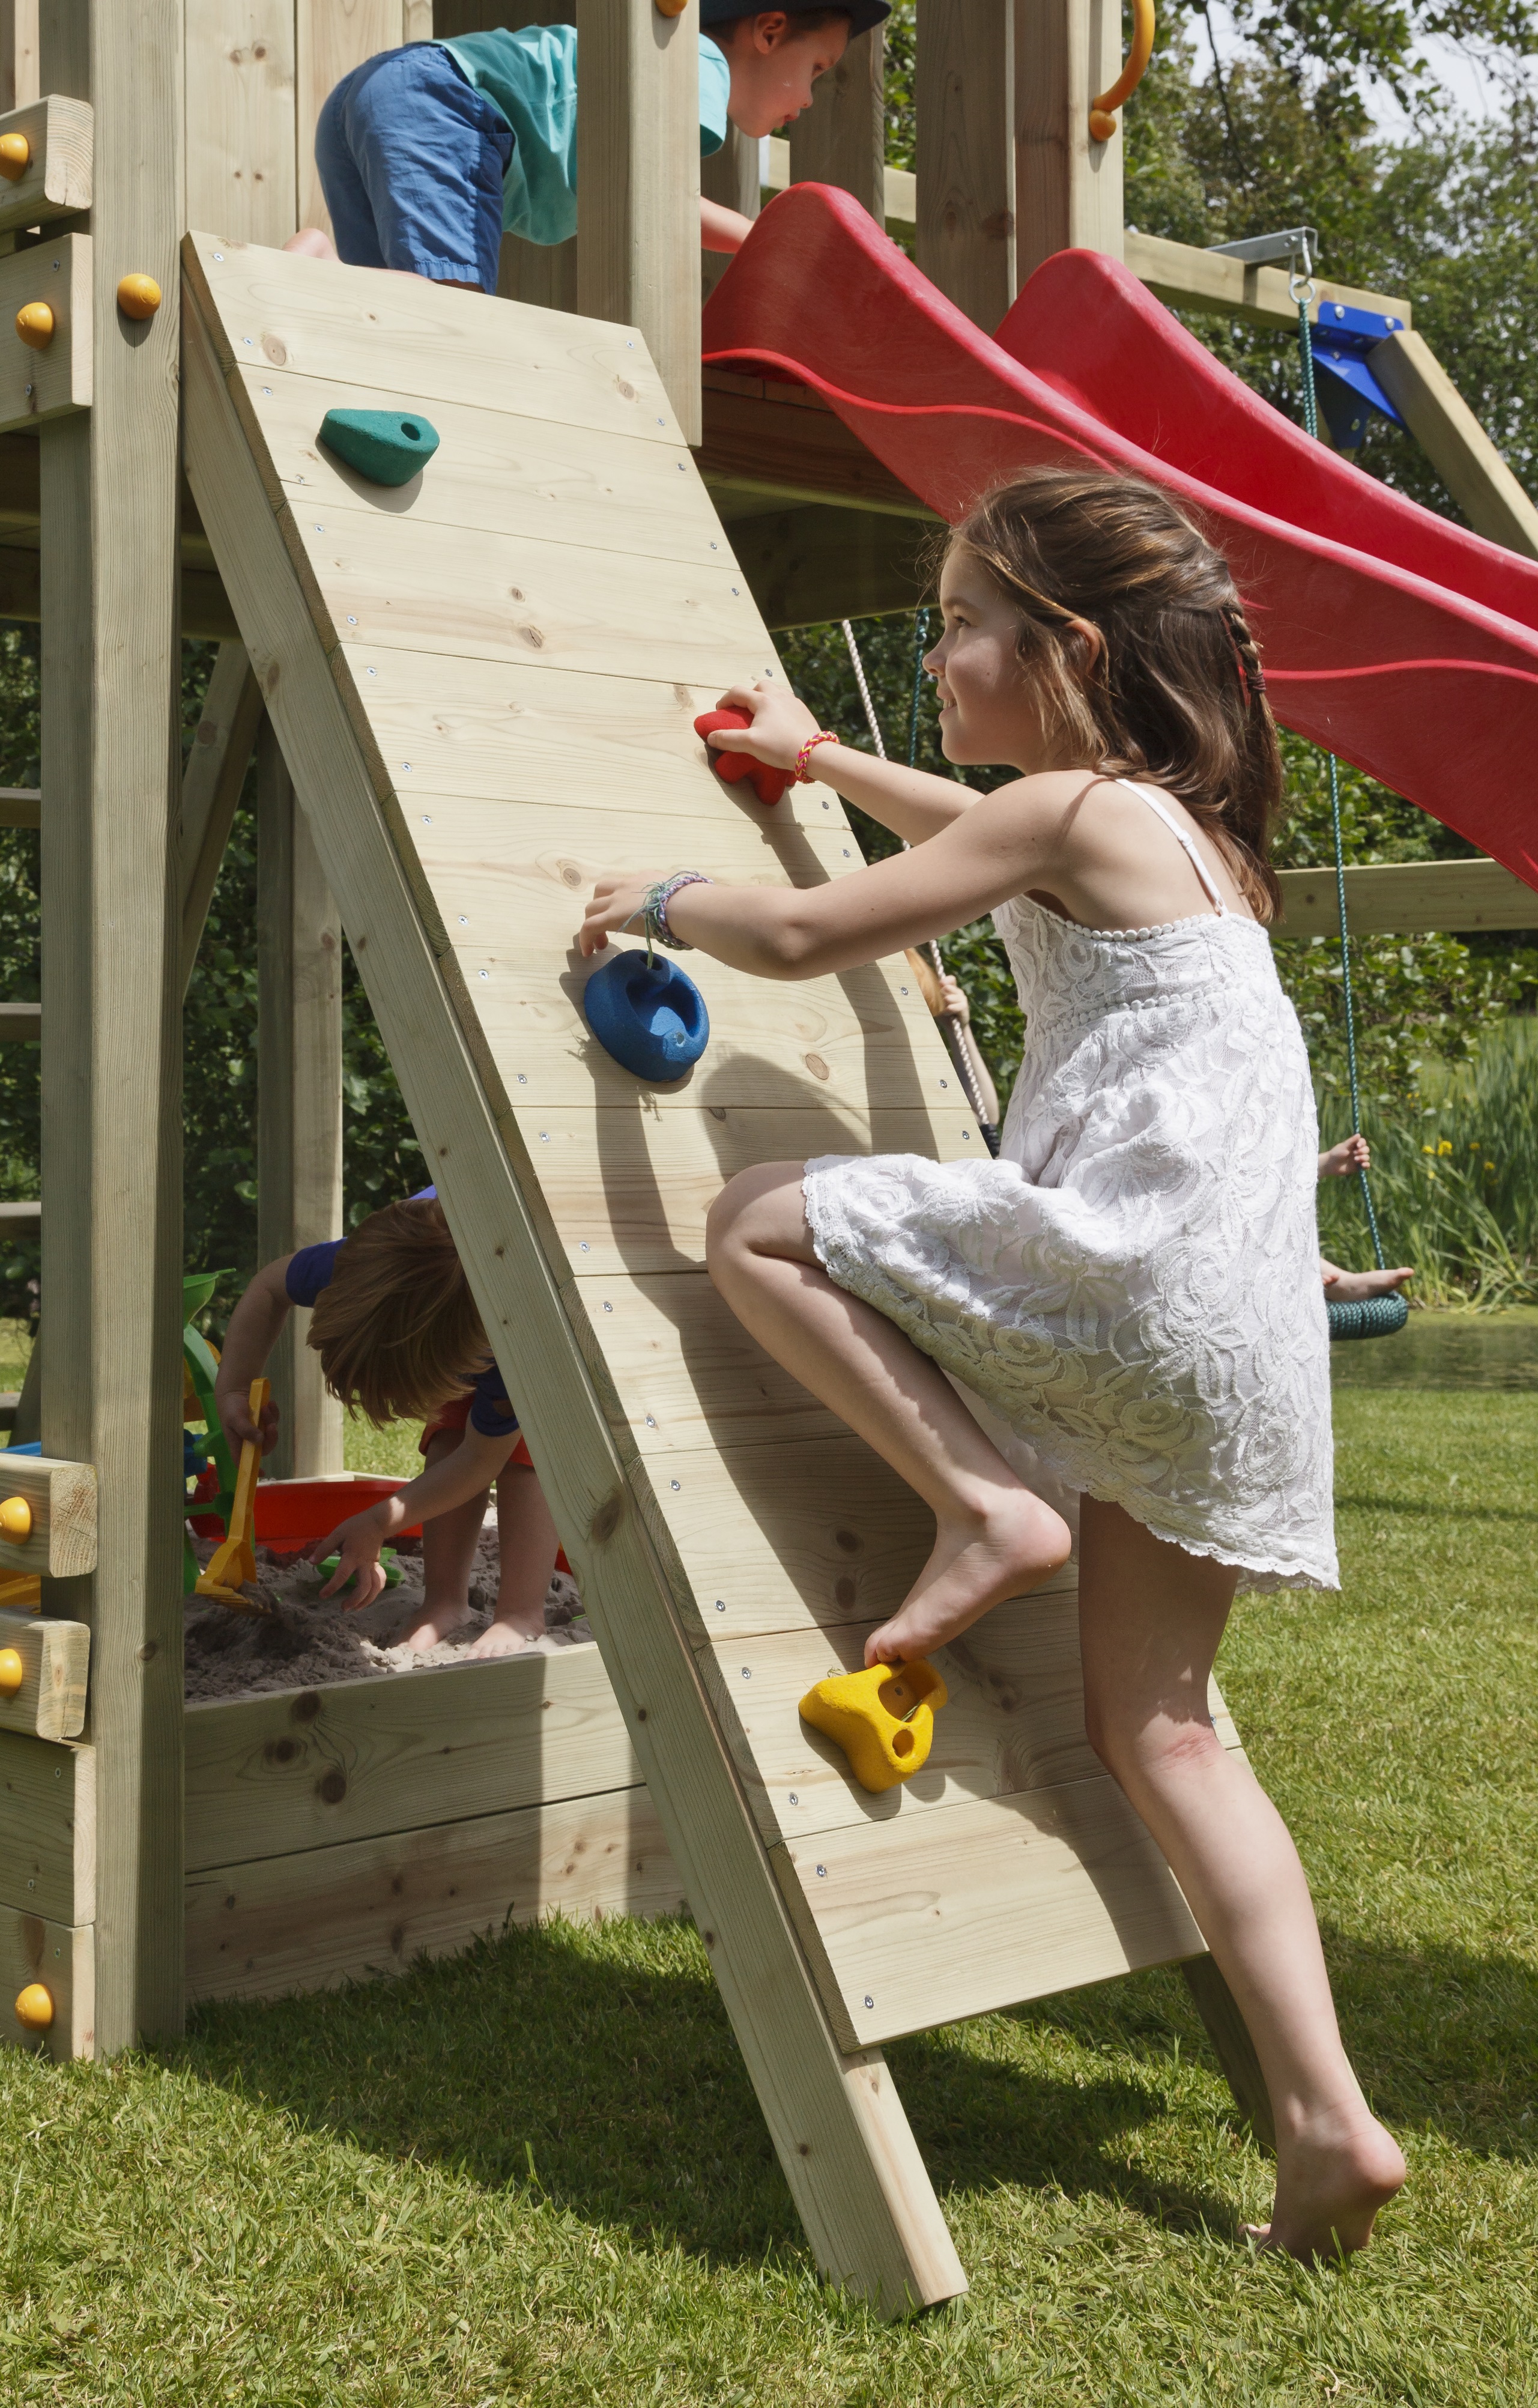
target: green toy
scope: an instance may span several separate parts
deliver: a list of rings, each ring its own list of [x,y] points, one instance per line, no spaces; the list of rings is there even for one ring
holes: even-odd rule
[[[197,1512],[220,1515],[228,1529],[236,1484],[235,1469],[213,1399],[218,1358],[193,1324],[195,1316],[207,1305],[223,1273],[184,1275],[183,1287],[184,1424],[201,1417],[206,1427],[206,1447],[220,1483],[219,1493],[197,1506]],[[184,1525],[184,1579],[188,1594],[195,1587],[199,1568],[187,1542]]]
[[[436,452],[440,439],[434,427],[424,417],[377,410],[331,409],[324,418],[318,440],[369,480],[392,487],[406,483]]]

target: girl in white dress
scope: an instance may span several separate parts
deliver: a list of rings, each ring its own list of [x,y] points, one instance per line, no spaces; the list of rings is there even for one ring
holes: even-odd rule
[[[988,496],[951,538],[941,580],[944,634],[930,656],[949,761],[1014,764],[1020,776],[986,796],[839,745],[783,690],[740,687],[722,699],[752,712],[752,728],[713,740],[823,780],[913,847],[821,888],[727,887],[683,872],[648,888],[628,878],[600,881],[580,936],[587,953],[632,925],[773,979],[810,978],[887,956],[992,912],[1018,978],[1027,1040],[997,1162],[838,1155],[762,1166],[733,1178],[711,1214],[709,1261],[716,1284],[762,1345],[885,1457],[935,1512],[936,1545],[901,1611],[870,1639],[866,1659],[898,1661],[935,1647],[1063,1565],[1073,1537],[1039,1487],[1079,1499],[1081,1639],[1089,1738],[1161,1846],[1248,2024],[1269,2085],[1279,2144],[1276,2202],[1261,2240],[1306,2258],[1360,2246],[1405,2172],[1398,2146],[1371,2114],[1341,2046],[1309,1895],[1291,1840],[1250,1770],[1218,1744],[1206,1710],[1208,1678],[1237,1585],[1335,1587],[1327,1330],[1316,1235],[1317,1129],[1307,1057],[1264,930],[1278,896],[1266,848],[1283,781],[1257,652],[1227,563],[1158,489],[1092,469],[1039,470]],[[1055,1481],[1019,1479],[1027,1450]]]

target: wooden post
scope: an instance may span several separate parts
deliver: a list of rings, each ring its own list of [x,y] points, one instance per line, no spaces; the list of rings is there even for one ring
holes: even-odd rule
[[[257,9],[249,0],[196,0],[188,19],[192,33],[186,62],[186,222],[220,232],[235,239],[278,248],[294,232],[298,220],[298,160],[295,139],[295,11]]]
[[[262,1262],[342,1232],[341,926],[270,722],[263,721],[258,742],[258,1252]],[[343,1409],[324,1390],[319,1358],[304,1340],[310,1314],[295,1310],[268,1367],[280,1418],[278,1443],[265,1467],[273,1476],[304,1476],[343,1469]]]
[[[1370,355],[1371,367],[1476,534],[1530,557],[1538,557],[1538,509],[1420,335],[1407,328],[1380,343]]]
[[[179,923],[175,877],[179,665],[177,620],[182,95],[181,0],[53,0],[42,18],[44,88],[94,103],[93,407],[40,429],[44,937],[42,1319],[50,1327],[42,1373],[42,1437],[46,1453],[96,1467],[101,1545],[95,1574],[45,1584],[46,1610],[93,1626],[89,1737],[101,1806],[97,1931],[100,2049],[107,2053],[180,2028],[182,1992],[182,1718],[180,1570],[180,1135]],[[118,280],[132,270],[153,276],[164,298],[151,320],[130,322],[116,308]]]
[[[701,441],[698,94],[697,22],[693,12],[665,18],[651,0],[577,0],[581,71],[579,90],[577,296],[580,313],[639,327],[689,445]]]
[[[40,97],[38,0],[0,0],[0,114],[23,106]]]
[[[916,74],[918,172],[917,255],[919,267],[966,314],[991,334],[1007,310],[1015,293],[1015,202],[1011,110],[1014,22],[1006,0],[924,0],[919,12]]]
[[[884,28],[878,27],[850,42],[837,66],[819,82],[811,109],[792,123],[790,138],[791,181],[819,181],[849,190],[879,225],[885,222]],[[921,22],[934,3],[927,0]]]
[[[180,789],[178,838],[180,916],[180,990],[186,997],[210,903],[251,755],[262,711],[261,693],[242,644],[232,638],[220,647]]]
[[[1102,145],[1089,137],[1090,100],[1112,85],[1121,66],[1119,0],[1014,0],[1015,38],[1017,267],[1021,285],[1044,260],[1064,247],[1090,248],[1119,259],[1123,254],[1123,203],[1122,133]]]

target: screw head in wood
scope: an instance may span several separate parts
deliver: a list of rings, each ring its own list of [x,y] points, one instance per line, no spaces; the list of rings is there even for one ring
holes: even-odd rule
[[[23,1497],[12,1496],[0,1502],[0,1530],[6,1538],[17,1542],[23,1541],[30,1537],[33,1527],[33,1515],[30,1504]]]
[[[12,1647],[0,1650],[0,1698],[11,1698],[17,1694],[24,1677],[24,1664],[20,1652]]]
[[[42,1983],[33,1983],[24,1986],[16,1998],[14,2011],[17,2021],[28,2029],[46,2030],[54,2021],[55,2007],[50,1992]]]
[[[159,283],[144,272],[132,272],[121,278],[118,283],[116,297],[119,309],[128,319],[140,322],[150,320],[161,307],[163,296]]]
[[[20,180],[31,164],[31,146],[27,136],[21,133],[11,132],[0,136],[0,176],[11,182]]]
[[[38,351],[46,350],[52,340],[55,330],[54,311],[47,302],[25,303],[17,313],[14,327],[20,339],[30,348]]]

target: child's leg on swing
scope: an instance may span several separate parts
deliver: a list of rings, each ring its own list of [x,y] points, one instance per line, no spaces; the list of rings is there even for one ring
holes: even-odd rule
[[[422,1653],[466,1622],[469,1615],[468,1590],[478,1540],[490,1497],[489,1489],[424,1523],[421,1528],[424,1592],[422,1619],[398,1642]],[[424,1459],[428,1469],[442,1461],[462,1443],[463,1431],[440,1428],[428,1440]]]
[[[535,1473],[528,1467],[507,1462],[496,1483],[500,1570],[497,1608],[491,1623],[467,1653],[479,1659],[517,1653],[530,1641],[543,1637],[546,1629],[544,1608],[559,1546],[555,1526]]]
[[[779,1363],[878,1452],[934,1512],[938,1527],[933,1551],[900,1612],[867,1641],[866,1661],[899,1661],[945,1642],[1004,1598],[1026,1591],[1068,1559],[1072,1538],[1061,1517],[1025,1487],[983,1433],[939,1369],[885,1316],[835,1284],[819,1264],[804,1212],[801,1163],[777,1163],[741,1173],[731,1182],[711,1211],[706,1242],[711,1277],[739,1319]]]
[[[1404,2161],[1391,2135],[1372,2116],[1342,2046],[1308,1886],[1290,1836],[1251,1771],[1223,1750],[1207,1715],[1207,1683],[1237,1582],[1234,1570],[1158,1539],[1120,1509],[1084,1498],[1080,1537],[1080,1612],[1087,1726],[1090,1742],[1160,1844],[1244,2015],[1265,2074],[1278,2134],[1275,2201],[1264,2243],[1304,2258],[1363,2245],[1376,2212],[1405,2180]]]

